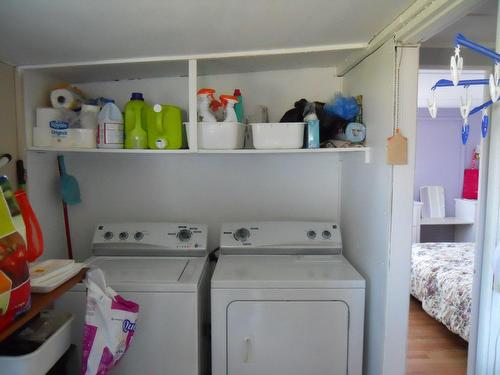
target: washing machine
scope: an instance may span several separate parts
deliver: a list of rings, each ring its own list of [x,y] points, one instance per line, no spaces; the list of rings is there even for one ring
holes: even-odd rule
[[[103,270],[108,285],[124,298],[138,302],[140,309],[135,333],[131,346],[117,366],[111,373],[115,375],[153,375],[164,374],[187,375],[206,374],[209,368],[209,274],[207,262],[207,226],[195,224],[161,223],[112,223],[98,225],[93,238],[92,247],[93,256],[85,262],[90,267],[97,267]],[[86,301],[86,290],[84,284],[79,284],[59,298],[55,307],[59,310],[71,312],[75,315],[71,342],[77,346],[80,360]]]
[[[212,363],[212,374],[220,375],[362,375],[365,287],[365,280],[342,255],[342,244],[340,228],[335,223],[311,222],[254,222],[222,224],[220,238],[220,256],[211,281]]]

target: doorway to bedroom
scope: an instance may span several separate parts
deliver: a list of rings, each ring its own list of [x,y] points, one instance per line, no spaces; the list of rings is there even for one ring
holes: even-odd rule
[[[482,134],[482,112],[469,117],[469,130],[466,136],[462,130],[464,123],[460,109],[461,103],[470,103],[470,108],[475,108],[489,99],[489,91],[484,86],[456,87],[441,87],[433,92],[432,88],[439,79],[450,79],[450,57],[455,35],[459,33],[494,50],[496,37],[497,1],[488,1],[459,21],[423,43],[420,52],[420,61],[417,116],[411,268],[410,308],[407,359],[407,374],[466,374],[469,357],[471,370],[476,353],[469,353],[469,343],[475,340],[477,321],[475,303],[478,296],[474,273],[477,268],[476,261],[482,250],[478,234],[481,230],[480,207],[482,197],[481,188],[486,182],[487,155],[489,139]],[[462,49],[465,67],[460,80],[488,79],[492,66],[491,60]],[[434,102],[438,111],[432,114]]]

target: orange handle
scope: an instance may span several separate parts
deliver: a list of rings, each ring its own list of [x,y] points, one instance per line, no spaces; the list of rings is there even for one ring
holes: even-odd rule
[[[23,190],[19,190],[14,194],[18,202],[23,220],[26,228],[27,248],[26,259],[30,262],[32,262],[42,255],[43,249],[43,238],[41,228],[39,223],[31,206],[25,191]]]

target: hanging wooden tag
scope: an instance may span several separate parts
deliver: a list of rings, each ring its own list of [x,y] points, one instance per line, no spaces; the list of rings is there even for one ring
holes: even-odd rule
[[[397,128],[395,134],[387,139],[387,163],[393,165],[404,165],[408,163],[407,152],[408,154],[407,138],[400,134],[399,128]]]

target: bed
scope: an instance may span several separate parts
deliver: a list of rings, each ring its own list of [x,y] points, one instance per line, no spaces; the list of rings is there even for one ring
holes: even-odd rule
[[[430,315],[442,323],[451,331],[461,336],[464,340],[468,340],[469,332],[469,323],[471,311],[471,297],[473,276],[474,248],[474,243],[417,243],[412,245],[411,294],[422,302],[422,308]]]

